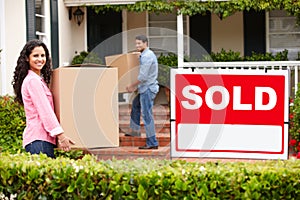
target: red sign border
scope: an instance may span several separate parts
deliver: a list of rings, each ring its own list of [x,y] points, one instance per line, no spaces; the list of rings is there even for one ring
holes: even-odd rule
[[[286,122],[285,122],[288,117],[288,113],[289,111],[287,108],[287,111],[284,111],[285,116],[284,117],[284,121],[282,126],[281,124],[282,132],[281,151],[276,152],[268,151],[262,151],[240,150],[224,150],[218,149],[220,150],[192,149],[179,149],[178,146],[178,126],[176,126],[176,121],[175,124],[175,148],[176,152],[191,152],[198,153],[196,152],[219,153],[230,153],[251,154],[258,154],[277,155],[281,155],[288,154],[285,150],[285,128]],[[285,90],[288,86],[288,80],[287,82],[288,77],[288,73],[282,74],[279,70],[276,72],[272,71],[271,73],[263,73],[259,70],[250,72],[251,73],[247,73],[248,70],[244,70],[242,71],[238,70],[234,70],[234,72],[231,72],[227,70],[220,70],[215,69],[211,70],[207,70],[210,72],[207,74],[234,75],[238,75],[239,73],[242,75],[266,75],[270,76],[275,75],[283,75],[285,78]],[[186,73],[181,73],[188,69],[171,69],[174,70],[182,70],[178,73],[179,72],[173,73],[174,74],[196,74],[189,71]],[[171,81],[171,89],[176,89],[174,86],[174,77],[172,77],[172,73],[171,74],[171,80],[173,80],[173,84]],[[176,105],[175,107],[175,111],[172,115],[172,111],[171,114],[171,120],[174,116],[176,112]],[[174,100],[171,99],[171,107],[172,109],[172,104],[174,104]],[[287,103],[289,102],[284,102],[284,106],[285,108]],[[287,95],[287,91],[285,91],[285,99]],[[171,150],[171,158],[172,156],[172,148]],[[217,73],[212,71],[216,71],[219,73]],[[175,95],[175,91],[173,95],[174,97]],[[241,72],[245,73],[246,74],[242,74]],[[187,157],[191,157],[193,156],[189,156]],[[241,158],[243,158],[242,155]]]

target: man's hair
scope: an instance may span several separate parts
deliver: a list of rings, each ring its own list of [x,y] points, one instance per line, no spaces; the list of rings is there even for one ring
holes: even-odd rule
[[[138,35],[138,37],[137,35],[135,39],[137,40],[141,40],[143,43],[147,42],[148,44],[148,38],[144,35]]]

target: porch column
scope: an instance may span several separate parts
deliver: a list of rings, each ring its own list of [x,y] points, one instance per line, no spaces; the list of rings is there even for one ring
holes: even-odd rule
[[[177,15],[177,46],[178,64],[178,68],[183,67],[184,59],[184,41],[183,24],[183,15],[181,14],[179,15]]]

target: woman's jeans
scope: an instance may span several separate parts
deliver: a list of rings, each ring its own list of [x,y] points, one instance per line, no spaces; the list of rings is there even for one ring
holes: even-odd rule
[[[54,153],[54,149],[55,145],[51,143],[45,141],[37,140],[35,141],[34,141],[25,146],[26,153],[27,152],[28,152],[32,154],[38,154],[43,153],[47,155],[48,157],[55,158]]]
[[[142,118],[146,132],[146,137],[147,137],[146,141],[146,145],[149,146],[158,146],[158,142],[156,138],[155,128],[153,115],[152,111],[154,99],[156,95],[156,93],[154,93],[149,89],[142,93],[137,95],[134,99],[132,103],[131,117],[130,124],[130,128],[134,131],[140,131],[140,117],[142,113]]]

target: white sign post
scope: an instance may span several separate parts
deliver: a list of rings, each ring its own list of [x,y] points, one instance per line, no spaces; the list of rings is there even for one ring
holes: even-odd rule
[[[270,71],[260,70],[229,70],[171,69],[171,157],[197,157],[232,158],[271,159],[288,159],[288,127],[289,97],[288,90],[289,86],[288,75],[288,70],[274,70]]]

